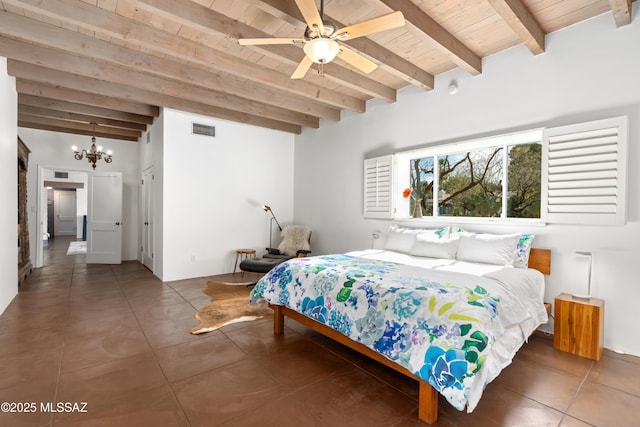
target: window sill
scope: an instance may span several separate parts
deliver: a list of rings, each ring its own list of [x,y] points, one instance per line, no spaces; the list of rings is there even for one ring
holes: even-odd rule
[[[404,217],[396,217],[392,220],[397,223],[410,224],[414,226],[425,224],[462,224],[495,225],[516,226],[539,227],[543,227],[548,225],[540,219],[518,218],[510,218],[506,219],[500,218],[489,218],[461,217],[439,216],[437,217],[424,217],[420,218]]]

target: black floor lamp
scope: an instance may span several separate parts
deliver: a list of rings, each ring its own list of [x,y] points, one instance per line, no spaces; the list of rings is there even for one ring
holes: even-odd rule
[[[282,231],[282,228],[276,218],[271,208],[267,205],[263,205],[262,207],[264,211],[272,213],[271,214],[270,224],[270,228],[269,239],[270,237],[269,246],[269,251],[272,247],[272,227],[273,221],[275,221],[280,231]]]

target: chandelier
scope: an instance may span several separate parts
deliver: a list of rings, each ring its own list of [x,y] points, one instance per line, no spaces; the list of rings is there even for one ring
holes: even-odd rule
[[[74,158],[77,160],[82,160],[85,156],[92,165],[92,167],[95,171],[97,160],[103,159],[107,163],[112,163],[112,154],[111,150],[106,151],[108,152],[103,152],[101,146],[96,146],[95,128],[96,124],[92,122],[91,125],[93,125],[93,135],[91,139],[92,144],[89,150],[84,149],[78,152],[78,147],[74,146],[72,148],[74,151]]]

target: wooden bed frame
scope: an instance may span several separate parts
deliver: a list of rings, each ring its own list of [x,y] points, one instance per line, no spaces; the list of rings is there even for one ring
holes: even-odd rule
[[[386,366],[419,382],[418,418],[428,424],[433,424],[438,418],[438,392],[427,382],[406,369],[364,345],[323,324],[316,321],[285,306],[268,304],[274,311],[274,334],[284,334],[284,316],[288,317],[331,339],[352,349]],[[550,259],[551,251],[547,249],[541,249],[531,248],[528,266],[545,274],[550,274]]]

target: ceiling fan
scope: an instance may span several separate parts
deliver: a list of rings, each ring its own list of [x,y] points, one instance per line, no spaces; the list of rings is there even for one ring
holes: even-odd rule
[[[292,44],[301,45],[306,54],[291,77],[293,79],[299,79],[303,78],[314,62],[321,66],[332,61],[337,56],[356,68],[367,74],[376,69],[377,65],[363,56],[339,43],[340,42],[403,26],[405,22],[404,17],[401,12],[397,11],[338,29],[333,25],[323,20],[324,0],[320,4],[320,12],[316,7],[315,0],[294,0],[307,25],[303,38],[247,38],[237,40],[242,45],[263,45]]]

